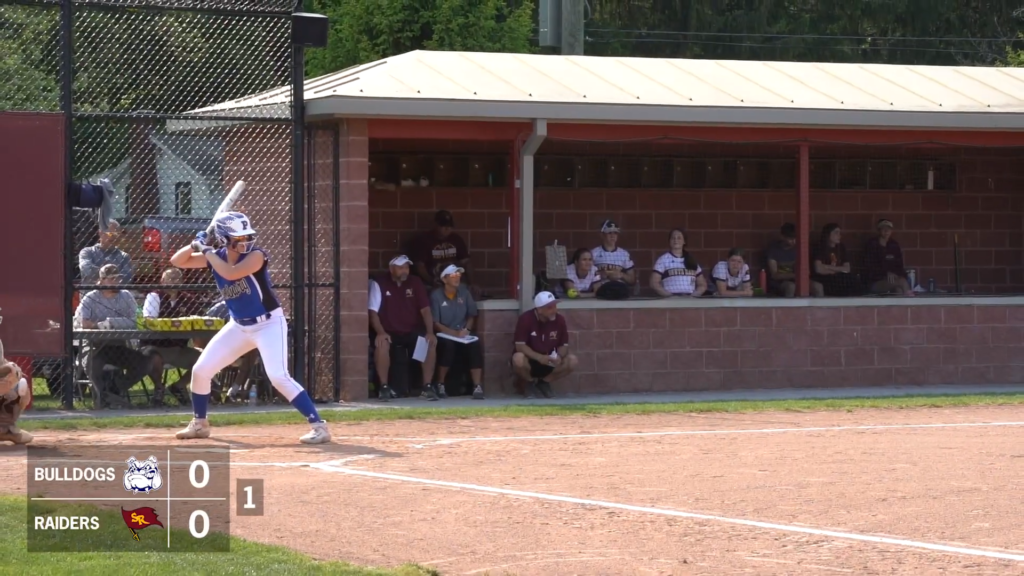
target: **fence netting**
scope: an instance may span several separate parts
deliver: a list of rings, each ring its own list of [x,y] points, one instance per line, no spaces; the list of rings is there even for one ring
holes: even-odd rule
[[[292,262],[306,251],[307,282],[326,281],[308,288],[304,326],[290,322],[289,349],[298,334],[309,334],[308,355],[323,352],[323,363],[308,357],[296,378],[319,399],[336,398],[333,354],[335,298],[333,195],[329,184],[322,199],[309,179],[306,221],[311,247],[294,247],[291,98],[291,0],[22,0],[0,3],[0,75],[7,79],[0,87],[0,112],[62,113],[70,117],[70,137],[65,143],[74,206],[66,216],[66,271],[73,285],[64,320],[72,329],[64,357],[31,359],[36,406],[60,405],[65,397],[84,407],[188,404],[187,385],[194,360],[227,318],[222,297],[206,269],[181,271],[170,266],[170,256],[206,228],[226,193],[241,180],[247,189],[233,209],[247,214],[258,234],[258,245],[270,254],[271,282],[287,318],[294,319]],[[258,352],[253,350],[215,376],[213,402],[249,402],[253,390],[258,402],[281,401],[264,374]],[[89,199],[109,195],[110,229],[101,229],[103,210],[89,206]],[[277,98],[253,105],[245,98],[276,89]],[[332,136],[328,133],[323,154],[331,154]]]

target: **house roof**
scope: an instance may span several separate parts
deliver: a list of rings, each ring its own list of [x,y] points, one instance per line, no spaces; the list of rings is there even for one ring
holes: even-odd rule
[[[953,67],[825,63],[704,60],[415,51],[305,81],[305,94],[308,120],[339,117],[438,118],[517,121],[541,118],[551,121],[673,124],[936,129],[1024,130],[1024,68]],[[194,111],[205,116],[277,114],[290,103],[290,88],[284,87]]]

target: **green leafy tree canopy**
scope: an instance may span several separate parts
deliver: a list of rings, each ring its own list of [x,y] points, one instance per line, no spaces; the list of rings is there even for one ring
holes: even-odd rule
[[[313,11],[327,15],[330,21],[329,43],[326,48],[308,51],[307,60],[307,75],[319,76],[360,64],[419,49],[465,51],[530,53],[534,21],[534,6],[531,1],[497,0],[315,0],[310,4]]]

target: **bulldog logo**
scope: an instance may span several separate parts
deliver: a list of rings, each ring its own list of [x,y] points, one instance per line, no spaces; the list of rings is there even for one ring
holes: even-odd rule
[[[123,485],[125,490],[138,494],[142,493],[149,494],[151,491],[159,489],[162,485],[162,477],[155,456],[150,456],[147,460],[139,461],[132,456],[126,462],[128,466],[123,478]]]

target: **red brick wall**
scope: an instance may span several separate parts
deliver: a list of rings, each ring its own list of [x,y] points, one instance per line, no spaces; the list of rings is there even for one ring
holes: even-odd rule
[[[844,241],[857,267],[864,243],[873,233],[875,221],[885,216],[896,224],[895,237],[903,247],[907,266],[918,269],[919,282],[923,287],[931,276],[941,288],[953,289],[953,235],[958,234],[961,252],[961,277],[965,290],[979,293],[1024,291],[1024,172],[1013,160],[960,160],[956,192],[906,191],[881,192],[811,191],[812,242],[824,224],[837,221],[844,229]],[[544,266],[544,247],[557,240],[571,251],[578,247],[594,247],[600,242],[599,224],[610,217],[623,227],[620,244],[631,252],[645,287],[655,259],[667,249],[667,232],[674,227],[685,227],[689,249],[707,271],[733,247],[746,248],[754,279],[762,265],[763,249],[777,237],[779,226],[787,221],[796,223],[796,191],[762,190],[537,189],[535,208],[535,269]]]
[[[1024,306],[887,306],[836,308],[816,307],[562,310],[570,329],[571,348],[579,359],[578,372],[555,384],[556,393],[572,394],[806,387],[1011,383],[1024,382],[1024,367],[1015,356],[1024,341]],[[507,365],[516,315],[513,311],[484,311],[485,381],[492,393],[513,393]]]
[[[508,288],[510,271],[512,267],[508,245],[508,223],[511,197],[507,188],[458,188],[410,187],[393,190],[373,189],[369,191],[370,244],[369,259],[369,271],[383,271],[392,257],[405,249],[408,242],[415,234],[435,228],[434,215],[438,209],[449,209],[454,217],[457,231],[467,243],[470,251],[474,281],[495,297],[512,297]]]
[[[918,268],[918,283],[925,287],[928,278],[934,278],[940,287],[952,289],[955,283],[953,245],[954,235],[958,236],[961,259],[961,280],[965,290],[980,293],[1021,292],[1024,288],[1024,168],[1016,161],[993,159],[987,160],[970,159],[958,161],[957,192],[814,192],[811,197],[812,225],[817,231],[827,222],[837,222],[845,229],[845,242],[857,258],[865,240],[871,236],[876,220],[883,216],[893,221],[896,227],[894,235],[903,249],[907,266]]]

